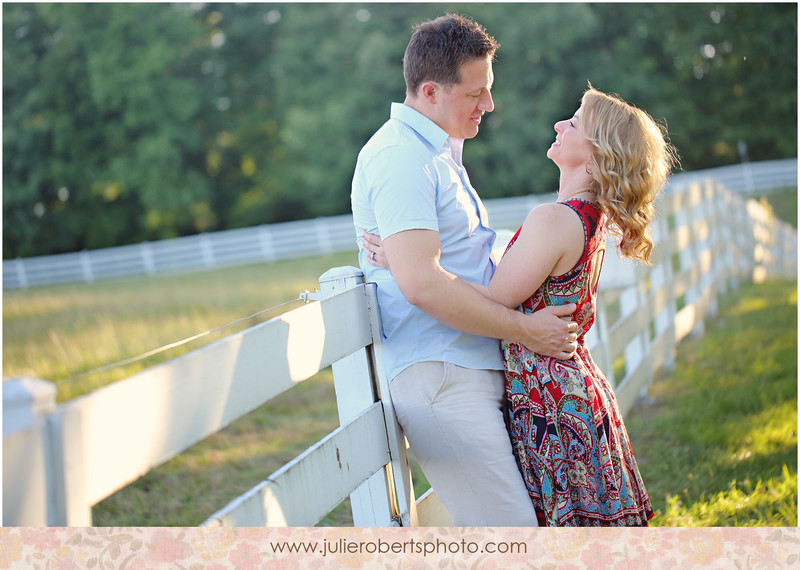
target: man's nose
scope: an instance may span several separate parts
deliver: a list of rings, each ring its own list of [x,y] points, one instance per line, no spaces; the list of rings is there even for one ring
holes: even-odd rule
[[[490,92],[487,91],[480,104],[481,109],[486,112],[491,112],[494,108],[494,104],[493,99]]]

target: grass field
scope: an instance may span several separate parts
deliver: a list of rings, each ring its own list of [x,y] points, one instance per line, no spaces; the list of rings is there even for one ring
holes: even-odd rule
[[[297,298],[301,291],[318,289],[318,277],[332,266],[357,265],[355,252],[241,267],[203,273],[103,281],[90,284],[68,284],[35,288],[27,291],[11,290],[3,292],[3,377],[30,375],[57,383],[59,401],[67,400],[100,386],[130,375],[146,367],[181,354],[300,306],[298,302],[235,324],[182,346],[129,365],[83,377],[79,376],[113,362],[122,361]]]
[[[626,421],[646,485],[658,514],[652,523],[661,526],[718,526],[797,525],[797,282],[793,281],[749,286],[721,301],[721,312],[702,339],[687,339],[679,346],[676,369],[661,374],[650,390],[649,399],[627,414]],[[357,265],[354,252],[194,274],[43,287],[25,291],[3,291],[3,377],[29,375],[55,381],[61,402],[299,306],[297,302],[241,322],[176,349],[113,370],[81,376],[91,370],[132,357],[297,298],[300,292],[317,288],[319,275],[333,266]],[[327,370],[251,413],[93,508],[95,526],[195,526],[338,426],[332,378]],[[352,524],[346,502],[325,519],[322,525],[344,526]],[[414,477],[417,495],[428,486],[418,470]]]
[[[675,370],[661,374],[651,388],[648,400],[627,413],[626,421],[646,485],[657,512],[654,526],[794,526],[797,521],[797,282],[774,282],[744,287],[721,302],[721,314],[709,324],[703,339],[687,339],[679,346]],[[60,381],[59,395],[62,400],[151,364],[150,360],[71,384],[67,379],[89,368],[120,360],[294,298],[304,289],[314,289],[317,277],[331,266],[353,264],[352,256],[343,255],[220,271],[206,274],[35,289],[27,292],[7,292],[4,304],[4,377],[25,373]],[[195,526],[238,494],[243,493],[338,425],[332,378],[327,370],[251,413],[93,508],[94,524],[101,526]],[[320,524],[345,527],[352,522],[346,502]],[[415,475],[417,495],[428,486],[418,470]],[[175,357],[172,350],[155,358]],[[154,327],[156,335],[142,334]]]
[[[647,403],[637,406],[625,419],[643,479],[658,515],[651,523],[660,526],[797,526],[797,389],[797,283],[781,281],[747,286],[724,300],[719,317],[710,322],[702,339],[687,338],[679,345],[675,370],[662,373],[649,390]]]
[[[225,328],[183,346],[128,365],[81,377],[85,372],[138,355],[297,298],[302,291],[318,289],[318,277],[331,267],[358,264],[354,252],[192,274],[43,287],[25,291],[5,291],[3,303],[3,378],[28,375],[56,382],[59,401],[64,401],[211,342],[300,306],[300,301]],[[338,426],[332,377],[328,369],[260,408],[93,508],[94,525],[102,526],[194,526]],[[344,524],[347,519],[346,505],[337,512],[333,524]]]

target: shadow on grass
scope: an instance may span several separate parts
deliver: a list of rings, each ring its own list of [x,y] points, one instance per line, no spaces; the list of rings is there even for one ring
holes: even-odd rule
[[[675,370],[662,372],[649,389],[649,405],[639,404],[627,416],[626,423],[644,481],[657,515],[651,524],[670,526],[795,526],[797,522],[797,282],[774,282],[745,288],[721,301],[720,316],[709,323],[702,339],[686,339],[678,348]]]

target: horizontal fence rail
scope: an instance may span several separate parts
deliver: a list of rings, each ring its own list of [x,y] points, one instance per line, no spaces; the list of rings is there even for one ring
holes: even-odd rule
[[[45,405],[30,405],[43,381],[25,378],[4,391],[3,453],[3,522],[7,525],[91,526],[91,506],[276,396],[331,365],[338,366],[359,358],[365,363],[360,377],[351,374],[337,390],[340,413],[355,399],[358,410],[325,442],[320,443],[316,452],[307,453],[260,486],[258,503],[267,507],[260,523],[275,526],[315,524],[357,487],[374,476],[389,485],[381,470],[391,461],[391,448],[399,446],[399,437],[389,438],[386,433],[400,430],[385,425],[384,408],[374,405],[378,393],[367,370],[364,348],[372,344],[375,315],[374,285],[365,285],[362,279],[349,281],[347,290],[331,291],[329,297],[294,310],[256,326],[54,407],[45,394]],[[210,518],[208,524],[238,521],[249,510],[246,499]],[[409,513],[391,513],[387,508],[385,520],[362,519],[362,525],[389,525],[394,517],[409,523]],[[319,500],[295,501],[291,494],[299,490]],[[27,408],[21,415],[6,393]],[[398,463],[393,472],[402,475],[402,466]],[[322,471],[328,476],[315,480]],[[395,449],[393,457],[403,456]]]
[[[198,271],[353,250],[357,249],[351,214],[329,217],[280,223],[201,234],[171,239],[110,248],[28,258],[3,260],[3,289],[11,289],[70,282],[91,282],[102,279]],[[772,189],[797,186],[797,160],[791,159],[727,166],[696,172],[675,174],[671,179],[671,185],[679,187],[704,178],[714,178],[735,192],[767,192]],[[524,221],[526,213],[539,204],[553,199],[554,194],[495,199],[484,201],[493,228],[516,228]]]
[[[395,418],[383,369],[375,289],[356,268],[334,268],[320,278],[320,300],[115,383],[56,406],[53,385],[38,379],[5,380],[3,392],[3,522],[7,525],[91,525],[91,506],[263,403],[328,366],[332,367],[341,427],[212,515],[204,525],[251,526],[311,526],[349,495],[355,526],[423,525],[447,526],[451,519],[431,491],[415,502],[403,435]],[[716,313],[719,296],[741,283],[774,277],[797,278],[797,231],[774,218],[761,204],[728,191],[722,183],[711,178],[675,183],[659,199],[652,267],[620,261],[610,241],[600,281],[596,323],[586,340],[599,366],[612,381],[623,414],[644,394],[658,368],[673,365],[677,343],[689,334],[702,335],[705,320]]]

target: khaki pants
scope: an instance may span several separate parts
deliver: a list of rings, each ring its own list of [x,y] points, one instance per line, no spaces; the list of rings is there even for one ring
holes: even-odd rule
[[[392,401],[398,420],[425,475],[451,516],[456,526],[537,526],[535,512],[514,458],[502,410],[504,399],[504,377],[501,371],[473,370],[442,362],[423,362],[411,366],[400,373],[389,383]]]

